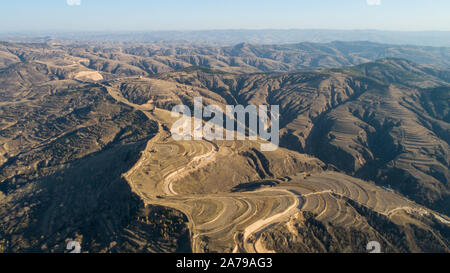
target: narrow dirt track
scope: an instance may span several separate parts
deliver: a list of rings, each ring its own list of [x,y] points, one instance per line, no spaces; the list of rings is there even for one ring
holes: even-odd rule
[[[261,243],[257,237],[252,244],[248,239],[252,236],[257,236],[263,232],[266,228],[275,223],[281,222],[281,221],[285,220],[297,212],[298,212],[300,206],[303,201],[300,197],[291,192],[287,190],[281,190],[283,192],[290,194],[294,197],[294,203],[282,212],[274,215],[268,218],[257,221],[246,228],[243,235],[243,249],[248,253],[258,253],[257,248],[261,248]],[[259,241],[259,247],[256,246]],[[280,190],[276,190],[272,192],[280,191]]]
[[[173,189],[173,183],[185,177],[191,173],[196,171],[213,162],[218,151],[214,146],[209,153],[195,157],[184,167],[180,169],[175,171],[167,176],[164,180],[163,185],[164,193],[168,196],[175,196],[179,194]]]

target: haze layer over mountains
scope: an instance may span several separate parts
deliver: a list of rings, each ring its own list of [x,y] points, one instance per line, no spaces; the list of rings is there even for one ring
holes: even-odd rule
[[[169,43],[185,43],[219,45],[226,45],[230,46],[245,42],[245,43],[262,44],[291,44],[303,42],[326,43],[337,41],[365,41],[388,44],[445,47],[450,47],[450,31],[393,31],[371,30],[337,30],[315,29],[301,29],[279,30],[275,29],[259,30],[210,30],[188,31],[141,31],[131,32],[127,31],[119,32],[61,32],[37,31],[29,33],[21,32],[6,32],[0,33],[1,40],[8,40],[36,42],[47,42],[57,40],[62,40],[72,42],[80,41],[109,42],[156,43],[160,42]]]

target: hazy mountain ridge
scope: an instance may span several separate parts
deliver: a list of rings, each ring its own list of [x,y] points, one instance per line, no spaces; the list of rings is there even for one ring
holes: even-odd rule
[[[393,31],[371,30],[348,30],[304,29],[276,30],[278,29],[256,30],[243,30],[219,30],[167,31],[115,32],[114,33],[108,32],[58,32],[54,33],[50,32],[32,33],[0,33],[1,40],[7,40],[29,42],[59,42],[63,41],[100,42],[108,42],[155,43],[172,43],[197,44],[195,43],[218,45],[232,45],[241,43],[268,44],[290,44],[304,42],[329,43],[336,40],[345,41],[368,41],[377,43],[421,45],[426,46],[450,46],[450,31]]]
[[[0,47],[0,64],[9,65],[15,62],[24,61],[36,61],[58,67],[62,59],[86,68],[118,75],[148,75],[173,71],[194,66],[200,66],[227,72],[245,73],[268,72],[285,72],[308,69],[329,68],[356,65],[390,57],[403,58],[421,64],[445,67],[450,67],[450,48],[387,45],[365,42],[334,42],[326,44],[306,43],[283,45],[260,45],[244,43],[233,46],[221,47],[204,46],[145,44],[136,46],[127,44],[119,45],[79,45],[73,46],[69,44],[27,44],[5,43]]]

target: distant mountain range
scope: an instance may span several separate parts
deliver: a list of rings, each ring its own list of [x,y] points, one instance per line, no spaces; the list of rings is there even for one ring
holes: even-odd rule
[[[10,39],[30,42],[34,42],[38,41],[43,42],[49,41],[76,40],[84,42],[88,41],[119,42],[146,42],[166,42],[197,43],[219,45],[232,45],[240,43],[271,44],[284,44],[305,42],[326,43],[334,41],[367,41],[381,43],[405,45],[438,46],[450,46],[450,31],[393,31],[371,30],[320,30],[308,29],[302,30],[298,29],[284,30],[214,30],[192,31],[176,31],[106,32],[44,32],[22,33],[0,33],[0,39]]]
[[[75,57],[80,61],[79,65],[86,66],[91,69],[118,75],[149,75],[183,69],[195,66],[228,72],[243,73],[264,73],[285,72],[308,69],[335,68],[346,66],[357,65],[385,58],[403,58],[424,65],[432,65],[436,67],[450,68],[450,47],[399,46],[366,42],[357,42],[305,43],[282,45],[262,45],[243,43],[226,47],[175,44],[122,44],[118,45],[97,43],[87,45],[64,43],[40,43],[28,44],[4,42],[0,44],[0,68],[23,61],[31,61],[35,60],[54,68],[54,60]],[[59,73],[68,73],[64,67],[59,67]]]

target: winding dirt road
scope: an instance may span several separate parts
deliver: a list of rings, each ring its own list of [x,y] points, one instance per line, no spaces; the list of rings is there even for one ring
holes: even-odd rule
[[[143,199],[146,204],[162,205],[180,210],[188,217],[190,225],[193,252],[201,252],[198,241],[198,237],[207,235],[219,237],[234,230],[233,234],[242,233],[241,241],[236,241],[236,247],[242,252],[249,252],[266,251],[260,241],[257,245],[248,242],[249,237],[256,236],[273,224],[285,220],[297,211],[302,201],[300,197],[289,190],[281,189],[267,189],[244,193],[232,193],[220,196],[214,195],[198,196],[180,195],[173,189],[173,184],[193,172],[206,166],[214,161],[219,148],[216,144],[210,141],[202,140],[213,147],[208,153],[194,156],[188,164],[168,174],[164,179],[162,188],[165,195],[164,199],[156,199],[150,198],[133,182],[133,177],[151,158],[150,150],[161,142],[168,134],[158,120],[159,128],[157,135],[148,142],[137,163],[123,176],[129,183],[132,189]],[[186,202],[206,201],[221,202],[223,209],[212,220],[197,226],[196,221],[192,215],[193,208]],[[150,105],[137,105],[128,101],[121,93],[109,86],[103,86],[110,96],[116,100],[144,113],[150,119],[155,120],[151,112],[155,108]],[[269,208],[263,218],[259,218],[260,209],[256,203],[264,203],[263,199],[275,195],[283,201],[284,209],[280,212]]]
[[[244,192],[229,192],[225,193],[196,195],[179,193],[174,190],[174,184],[196,171],[201,169],[214,162],[220,149],[216,143],[204,140],[200,140],[182,144],[174,142],[168,130],[170,123],[160,117],[152,105],[138,105],[131,103],[123,97],[121,93],[109,86],[103,86],[108,93],[117,101],[144,113],[148,119],[158,122],[158,132],[147,144],[136,164],[123,176],[136,194],[140,196],[144,203],[148,205],[158,205],[172,208],[183,212],[188,219],[188,225],[191,235],[191,246],[194,253],[209,251],[206,247],[213,245],[218,249],[225,252],[272,252],[264,246],[261,234],[274,225],[287,222],[290,218],[304,208],[309,199],[313,200],[318,196],[326,195],[344,199],[350,196],[356,201],[361,200],[361,205],[371,206],[376,211],[389,217],[400,211],[420,213],[431,213],[418,207],[409,207],[410,203],[400,202],[387,206],[377,206],[378,193],[383,189],[365,188],[370,186],[351,182],[344,179],[336,180],[338,175],[334,174],[324,177],[319,174],[307,183],[302,182],[305,178],[299,180],[294,184],[288,183],[272,188],[267,188]],[[328,205],[326,201],[323,207],[317,211],[319,216],[328,217]],[[438,215],[432,214],[439,220],[448,225],[449,221]],[[386,193],[383,197],[388,198],[384,204],[390,204],[389,196],[394,193]],[[160,155],[170,152],[174,153],[165,157]],[[205,246],[205,239],[210,243]],[[146,189],[144,184],[150,184]],[[369,193],[373,195],[369,198]]]
[[[258,253],[258,249],[265,251],[267,250],[261,244],[260,238],[257,238],[262,232],[273,224],[281,222],[287,219],[299,211],[299,209],[302,205],[304,199],[288,190],[274,190],[273,193],[278,191],[290,194],[294,197],[294,203],[283,211],[277,214],[271,216],[267,218],[259,220],[250,225],[244,230],[243,239],[243,249],[248,253]],[[253,243],[248,239],[253,236],[253,237],[257,237],[253,241]]]

